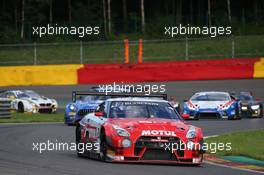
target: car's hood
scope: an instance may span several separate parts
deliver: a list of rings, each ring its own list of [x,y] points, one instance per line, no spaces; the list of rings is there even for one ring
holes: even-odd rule
[[[241,105],[250,105],[259,104],[259,102],[251,100],[252,101],[248,101],[244,100],[242,102],[241,100]]]
[[[76,103],[75,103],[79,110],[80,109],[95,109],[99,106],[98,105],[102,103],[104,101],[99,100],[97,101],[76,101]]]
[[[229,102],[230,101],[192,101],[192,103],[196,106],[201,109],[214,109],[221,105],[223,105]]]
[[[42,98],[22,98],[23,100],[27,100],[36,104],[40,104],[45,103],[45,104],[49,103],[53,103],[54,102],[50,99],[45,97],[40,97]]]
[[[124,118],[126,119],[109,119],[108,122],[113,125],[115,125],[124,129],[125,129],[133,135],[137,135],[162,136],[176,136],[173,134],[179,135],[183,134],[185,135],[188,130],[190,126],[190,125],[185,124],[184,122],[180,120],[160,119],[155,119],[151,118],[147,119],[143,118],[132,118],[134,119],[128,118]]]

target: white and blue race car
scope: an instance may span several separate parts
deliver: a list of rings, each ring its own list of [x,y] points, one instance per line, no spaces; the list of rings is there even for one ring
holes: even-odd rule
[[[240,119],[238,108],[238,101],[228,93],[226,92],[209,91],[205,92],[199,92],[194,94],[189,100],[185,101],[184,106],[182,117],[186,119],[195,119],[206,118],[211,119],[215,118],[220,119]]]
[[[51,99],[40,95],[32,90],[8,90],[0,92],[0,98],[6,98],[11,100],[11,107],[12,111],[15,111],[23,113],[25,112],[30,113],[54,113],[57,111],[58,105],[57,101],[55,99]]]

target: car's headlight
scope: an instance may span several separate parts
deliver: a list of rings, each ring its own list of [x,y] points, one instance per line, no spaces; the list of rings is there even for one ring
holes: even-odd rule
[[[33,107],[37,107],[37,104],[33,103],[35,102],[29,101],[30,105]]]
[[[173,105],[174,108],[178,108],[179,106],[179,104],[177,103]]]
[[[124,129],[119,127],[120,126],[113,125],[114,128],[119,136],[128,137],[130,136],[129,132]]]
[[[122,146],[125,148],[131,147],[132,143],[130,139],[125,138],[125,139],[122,140]]]
[[[71,105],[70,103],[69,108],[71,111],[75,111],[76,109],[76,108],[72,103]]]
[[[186,135],[187,140],[188,139],[192,139],[197,137],[197,135],[196,131],[194,127],[191,127],[188,131]]]
[[[258,105],[253,105],[252,104],[251,109],[256,110],[260,108],[260,106]]]
[[[188,103],[187,101],[187,106],[190,110],[194,110],[198,109],[198,105],[197,104],[193,104],[189,101]]]
[[[56,107],[58,103],[57,102],[55,99],[51,99],[52,102]]]

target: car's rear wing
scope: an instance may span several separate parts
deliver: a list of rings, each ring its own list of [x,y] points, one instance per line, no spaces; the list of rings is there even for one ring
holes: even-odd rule
[[[76,102],[76,96],[103,96],[120,97],[142,97],[151,98],[151,97],[155,98],[159,98],[165,100],[167,100],[167,94],[151,94],[147,95],[149,94],[139,93],[113,93],[97,92],[81,91],[73,91],[72,94],[72,101],[75,102]]]

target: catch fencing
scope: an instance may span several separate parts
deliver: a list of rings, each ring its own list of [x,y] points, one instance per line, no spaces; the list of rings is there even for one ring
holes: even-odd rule
[[[260,35],[254,36],[236,36],[228,37],[206,38],[183,38],[164,40],[144,40],[130,41],[126,40],[122,41],[102,41],[84,42],[50,43],[39,43],[13,44],[4,44],[0,45],[0,66],[15,65],[36,65],[59,64],[83,64],[106,63],[136,63],[141,61],[143,62],[166,61],[189,60],[221,59],[226,58],[243,58],[260,57],[264,55],[264,36]]]

